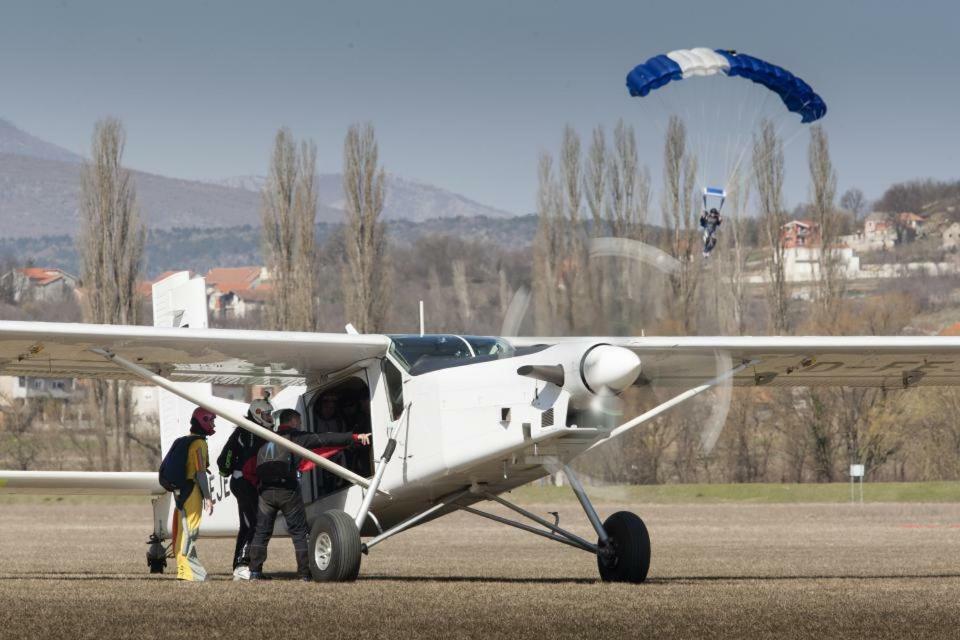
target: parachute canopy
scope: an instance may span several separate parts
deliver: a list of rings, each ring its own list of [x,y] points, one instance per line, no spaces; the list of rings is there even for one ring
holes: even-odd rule
[[[728,76],[741,76],[765,87],[778,94],[789,111],[800,114],[803,123],[815,122],[826,114],[827,108],[823,100],[808,84],[785,69],[749,55],[728,50],[712,50],[705,47],[674,51],[652,57],[644,63],[635,67],[627,76],[627,86],[632,97],[644,96],[674,80],[686,79],[695,76],[707,76],[721,74]]]

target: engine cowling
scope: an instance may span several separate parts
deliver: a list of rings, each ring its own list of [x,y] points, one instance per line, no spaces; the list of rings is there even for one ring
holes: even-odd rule
[[[518,374],[555,384],[570,393],[572,407],[585,408],[598,396],[619,394],[635,382],[641,371],[641,362],[638,356],[629,349],[605,343],[566,343],[553,346],[537,354],[541,363],[524,365],[517,370]]]

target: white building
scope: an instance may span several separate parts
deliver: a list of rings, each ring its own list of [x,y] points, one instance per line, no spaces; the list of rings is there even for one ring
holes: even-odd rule
[[[941,231],[941,245],[943,249],[954,249],[960,246],[960,222],[953,222]]]
[[[849,280],[887,279],[922,275],[931,276],[940,276],[960,274],[960,265],[953,262],[926,262],[894,263],[861,265],[861,261],[852,248],[844,247],[832,249],[842,276]],[[787,282],[798,284],[813,284],[819,279],[820,248],[812,248],[796,247],[784,250],[784,271]],[[754,284],[765,284],[768,280],[768,275],[765,270],[749,276],[748,281]]]
[[[80,392],[74,379],[37,378],[24,376],[0,376],[0,402],[7,404],[15,400],[36,399],[72,400],[80,397]]]

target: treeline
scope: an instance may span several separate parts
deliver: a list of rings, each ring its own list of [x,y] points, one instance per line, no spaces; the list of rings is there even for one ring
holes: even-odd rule
[[[245,225],[236,227],[214,228],[183,228],[148,230],[145,241],[143,268],[143,276],[149,279],[170,270],[187,270],[205,274],[210,268],[257,265],[263,264],[262,231],[259,226]],[[531,246],[537,227],[536,214],[509,218],[472,217],[441,218],[417,222],[406,220],[385,221],[386,236],[394,247],[408,249],[421,239],[436,236],[458,238],[467,242],[485,244],[512,250]],[[34,266],[60,268],[72,274],[79,274],[79,255],[74,237],[63,235],[26,238],[0,238],[0,264],[11,266]],[[317,245],[322,246],[343,228],[341,223],[318,222],[314,227]]]

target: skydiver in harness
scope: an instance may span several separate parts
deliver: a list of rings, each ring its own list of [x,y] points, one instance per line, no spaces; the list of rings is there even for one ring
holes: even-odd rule
[[[707,258],[715,247],[717,240],[716,233],[719,227],[722,223],[722,218],[720,211],[723,205],[726,195],[723,189],[709,187],[704,189],[703,194],[703,211],[700,218],[700,225],[703,230],[703,257]],[[715,206],[709,206],[708,201],[709,198],[715,198],[719,199],[719,203]]]

